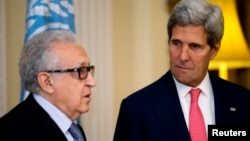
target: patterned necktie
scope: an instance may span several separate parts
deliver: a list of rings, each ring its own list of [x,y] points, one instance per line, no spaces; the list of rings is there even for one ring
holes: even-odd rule
[[[207,138],[205,124],[202,113],[199,107],[198,103],[198,99],[201,92],[202,91],[198,88],[196,89],[191,89],[189,93],[191,94],[190,112],[189,117],[189,130],[191,138],[192,141],[207,141]]]
[[[84,141],[83,136],[78,126],[73,122],[70,127],[69,130],[70,133],[74,139],[74,141]]]

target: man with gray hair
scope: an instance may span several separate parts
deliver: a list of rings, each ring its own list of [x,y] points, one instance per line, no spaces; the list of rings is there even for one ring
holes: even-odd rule
[[[91,100],[91,88],[95,86],[96,82],[94,78],[94,71],[95,67],[91,64],[85,49],[81,46],[76,36],[72,33],[68,31],[58,30],[53,30],[40,33],[32,37],[23,47],[19,64],[20,76],[26,90],[30,92],[29,96],[0,119],[0,137],[8,141],[70,141],[77,140],[86,141],[86,137],[82,128],[76,121],[82,113],[85,113],[89,111],[89,104]]]
[[[170,15],[167,27],[169,39],[168,42],[168,48],[170,60],[170,69],[160,78],[151,84],[135,92],[122,100],[113,141],[208,141],[208,125],[225,125],[229,126],[238,125],[249,125],[250,117],[250,92],[249,90],[231,82],[224,80],[213,74],[208,70],[210,60],[214,59],[219,50],[224,28],[224,22],[221,8],[204,0],[183,0],[176,4]]]

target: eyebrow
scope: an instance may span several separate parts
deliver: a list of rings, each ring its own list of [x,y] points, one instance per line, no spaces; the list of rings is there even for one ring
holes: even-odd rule
[[[91,63],[81,62],[79,66],[89,66],[90,64]]]
[[[195,42],[191,42],[187,44],[190,45],[194,45],[205,46],[201,43]],[[174,42],[179,42],[183,43],[184,42],[179,39],[173,39],[169,41]]]
[[[175,42],[173,41],[177,41],[181,42],[181,40],[177,39],[172,39],[169,41]]]
[[[189,45],[193,45],[204,46],[202,44],[198,43],[189,43]]]

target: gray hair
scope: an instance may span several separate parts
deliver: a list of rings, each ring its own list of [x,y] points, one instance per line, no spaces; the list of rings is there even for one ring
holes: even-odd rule
[[[75,34],[68,31],[58,30],[54,30],[50,31],[46,31],[35,35],[29,40],[27,42],[22,49],[21,56],[19,62],[19,71],[21,78],[22,82],[24,85],[25,89],[29,91],[34,93],[38,93],[40,91],[40,87],[37,80],[38,73],[42,71],[48,70],[55,69],[55,67],[60,67],[61,63],[62,60],[59,60],[58,56],[56,56],[52,49],[53,45],[56,43],[61,43],[68,42],[76,44],[80,44]]]
[[[204,28],[208,36],[207,38],[207,42],[210,46],[213,49],[214,45],[220,42],[222,38],[224,30],[224,19],[223,17],[221,8],[219,6],[209,3],[205,0],[183,0],[176,4],[171,14],[170,15],[169,21],[167,26],[169,39],[171,38],[172,34],[172,29],[176,24],[185,26],[190,24],[195,25],[202,25]]]

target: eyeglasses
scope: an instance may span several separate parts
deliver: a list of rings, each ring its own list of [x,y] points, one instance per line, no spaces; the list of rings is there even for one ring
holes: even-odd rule
[[[87,78],[89,71],[93,77],[94,76],[95,66],[84,66],[82,67],[70,69],[56,70],[49,70],[44,72],[53,73],[58,73],[73,72],[78,72],[79,79],[82,79],[83,80]]]

